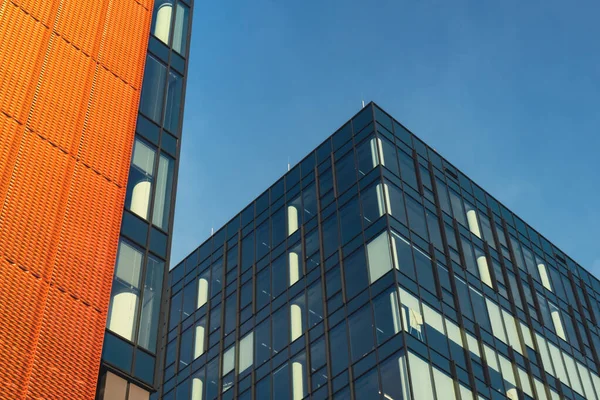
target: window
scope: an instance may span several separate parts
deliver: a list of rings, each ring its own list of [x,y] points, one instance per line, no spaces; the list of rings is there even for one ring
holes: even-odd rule
[[[364,246],[349,256],[345,258],[343,263],[346,292],[347,299],[350,299],[359,293],[368,286],[368,276],[365,258]]]
[[[348,345],[346,333],[346,323],[344,322],[331,330],[329,336],[330,354],[332,355],[331,366],[333,377],[349,366],[348,365]]]
[[[375,319],[377,342],[381,344],[390,337],[400,332],[401,328],[397,291],[395,288],[391,288],[374,299],[373,304]]]
[[[400,162],[401,175],[404,182],[405,182],[414,188],[418,190],[418,186],[417,181],[415,169],[414,159],[409,155],[399,149],[398,154]]]
[[[405,400],[411,400],[407,366],[406,363],[406,357],[402,354],[396,354],[391,357],[382,363],[380,368],[383,393],[384,399]]]
[[[189,19],[189,10],[187,6],[180,2],[178,2],[176,11],[174,28],[173,35],[173,41],[172,46],[175,51],[182,55],[185,55],[187,48],[187,42]]]
[[[239,347],[239,373],[243,372],[250,367],[253,363],[253,348],[254,344],[253,341],[255,333],[251,332],[240,340]]]
[[[406,203],[408,214],[408,218],[411,229],[424,239],[428,239],[427,227],[425,222],[423,206],[415,200],[408,196],[406,198]]]
[[[142,88],[142,92],[140,100],[140,111],[155,122],[159,124],[163,111],[163,99],[165,83],[167,72],[166,67],[151,55],[148,55],[144,73],[144,79]]]
[[[138,344],[142,347],[152,352],[156,352],[156,345],[160,308],[163,279],[163,275],[165,267],[164,262],[148,255],[146,266],[146,271],[144,283],[144,290],[141,315],[138,338]]]
[[[382,233],[370,242],[367,245],[367,251],[369,271],[369,280],[371,284],[376,281],[393,268],[390,249],[390,239],[388,231]]]
[[[376,367],[371,371],[357,379],[354,387],[355,394],[354,398],[357,400],[370,400],[375,398],[379,398],[379,381]]]
[[[169,74],[167,84],[167,94],[165,110],[164,123],[165,129],[174,134],[179,134],[180,118],[180,112],[182,97],[182,92],[183,78],[175,72],[169,71]]]
[[[140,290],[143,253],[121,239],[119,246],[111,297],[108,314],[107,324],[107,328],[113,332],[129,340],[134,341],[134,330],[137,319],[137,312]]]
[[[556,334],[562,339],[567,341],[566,333],[565,332],[561,318],[559,308],[555,305],[549,302],[548,301],[548,305],[550,313]]]
[[[408,354],[409,367],[411,380],[413,384],[413,392],[415,396],[415,399],[434,399],[434,391],[429,368],[429,364],[418,356],[410,352]]]
[[[373,349],[373,327],[370,304],[368,304],[348,318],[352,358],[353,362],[361,358]]]
[[[166,231],[168,228],[168,224],[171,206],[171,193],[173,181],[173,175],[174,161],[169,157],[161,153],[157,173],[156,186],[156,190],[153,214],[153,224]]]
[[[155,160],[155,150],[136,137],[134,145],[132,160],[126,196],[125,207],[142,218],[147,219],[150,205],[150,198],[152,190]]]

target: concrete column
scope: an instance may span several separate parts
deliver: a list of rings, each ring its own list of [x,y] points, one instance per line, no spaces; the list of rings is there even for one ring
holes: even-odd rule
[[[304,396],[304,372],[303,365],[299,362],[292,362],[292,400],[301,400]]]
[[[295,252],[288,252],[289,268],[289,286],[291,286],[299,280],[301,275],[299,259],[299,255]]]
[[[477,262],[480,278],[482,282],[491,288],[493,288],[493,285],[490,274],[487,259],[485,255],[482,255],[477,258]]]
[[[299,338],[303,334],[302,319],[302,308],[296,304],[292,304],[290,307],[290,320],[291,342],[292,342]]]
[[[469,226],[470,231],[475,235],[481,239],[481,235],[478,223],[477,213],[476,210],[470,210],[466,212],[467,218],[467,222]]]
[[[298,230],[298,209],[294,206],[288,206],[287,210],[288,218],[288,226],[287,224],[288,230],[288,236],[292,235],[292,234]]]
[[[149,202],[151,190],[151,182],[145,180],[136,184],[133,189],[132,194],[131,201],[130,210],[144,219],[148,219],[148,214]]]
[[[200,278],[198,282],[197,304],[197,309],[201,307],[205,304],[206,304],[208,297],[208,280],[204,278]]]

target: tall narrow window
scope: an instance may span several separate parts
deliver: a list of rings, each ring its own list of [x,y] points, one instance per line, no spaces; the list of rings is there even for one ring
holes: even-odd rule
[[[183,80],[180,75],[170,70],[167,83],[167,94],[164,121],[164,127],[173,134],[178,134],[180,123],[180,114]]]
[[[153,179],[155,160],[155,150],[140,140],[136,138],[134,145],[132,160],[126,196],[125,207],[144,219],[148,218]]]
[[[168,45],[172,18],[174,0],[156,0],[154,7],[154,14],[152,20],[152,24],[151,31],[153,35],[164,43]]]
[[[565,332],[561,318],[559,308],[552,303],[548,302],[550,313],[555,330],[556,334],[563,340],[567,341],[566,333]]]
[[[189,19],[189,8],[179,1],[177,6],[174,25],[172,46],[175,51],[182,55],[185,55],[187,48],[187,42]]]
[[[433,386],[429,369],[429,363],[426,362],[418,356],[410,352],[408,354],[409,368],[411,380],[413,387],[413,392],[415,395],[415,399],[435,399]]]
[[[171,196],[173,181],[173,171],[174,163],[171,158],[161,154],[159,162],[156,180],[156,190],[154,206],[153,220],[153,224],[165,230],[168,230],[168,224],[171,207]]]
[[[158,322],[160,311],[161,294],[163,279],[163,275],[165,267],[164,262],[148,255],[146,266],[146,271],[144,283],[144,290],[138,340],[138,344],[142,347],[152,352],[156,352],[156,344],[158,329]]]
[[[107,327],[110,330],[129,340],[133,340],[137,311],[139,300],[142,263],[143,256],[142,252],[125,242],[120,241],[111,298],[108,314]]]
[[[163,111],[163,99],[166,76],[167,74],[165,66],[152,56],[148,55],[144,73],[144,78],[140,100],[140,111],[145,115],[157,123],[161,123],[160,119]]]
[[[366,245],[367,249],[369,273],[369,279],[371,284],[376,281],[393,268],[390,249],[390,239],[389,234],[386,230]]]
[[[243,372],[250,367],[253,363],[253,351],[254,345],[253,341],[255,333],[251,332],[240,340],[239,347],[239,373]]]

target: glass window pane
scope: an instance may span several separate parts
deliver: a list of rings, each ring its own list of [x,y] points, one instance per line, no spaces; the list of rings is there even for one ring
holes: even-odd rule
[[[375,399],[379,398],[379,381],[376,367],[371,371],[357,379],[354,386],[355,396],[354,398],[357,400],[368,400]]]
[[[429,364],[418,356],[410,352],[408,354],[410,375],[414,393],[416,399],[435,399],[434,395],[433,386],[429,369]]]
[[[432,368],[436,391],[439,399],[450,400],[455,400],[456,398],[453,381],[451,377],[447,375],[443,372],[434,367]]]
[[[267,319],[256,328],[254,332],[256,336],[255,347],[255,361],[257,366],[259,366],[270,358],[271,354],[271,342],[270,325],[270,321],[271,320]]]
[[[370,304],[369,304],[350,316],[348,321],[349,325],[350,338],[352,357],[353,362],[361,358],[373,349],[373,328]]]
[[[253,350],[254,344],[253,342],[255,333],[251,332],[240,340],[239,349],[239,373],[241,373],[251,366],[252,366],[253,362]]]
[[[134,145],[132,160],[128,181],[126,197],[125,203],[125,207],[146,220],[148,216],[153,179],[155,159],[155,150],[144,142],[136,138]]]
[[[153,220],[153,224],[164,230],[168,230],[168,226],[171,207],[171,193],[173,182],[173,177],[174,161],[168,156],[161,154],[160,157],[156,180],[156,191],[154,203]]]
[[[374,299],[373,305],[374,309],[375,317],[377,341],[380,344],[388,338],[400,332],[401,328],[399,305],[398,303],[397,292],[394,288],[391,288]]]
[[[222,371],[222,375],[224,376],[233,370],[235,366],[235,345],[224,351],[223,358]]]
[[[428,239],[427,227],[425,222],[423,206],[413,199],[407,195],[406,199],[406,203],[408,214],[408,218],[411,229],[424,239]]]
[[[370,242],[367,245],[367,251],[369,271],[369,279],[371,284],[376,281],[393,268],[390,249],[390,239],[388,231],[382,233]]]
[[[418,190],[417,180],[415,171],[414,160],[411,156],[400,150],[398,152],[400,163],[401,174],[403,181],[407,183],[415,189]]]
[[[185,56],[187,49],[187,42],[189,19],[189,10],[187,6],[180,2],[178,2],[174,24],[173,37],[173,49],[180,54]]]
[[[148,55],[144,73],[144,78],[140,100],[140,110],[143,114],[159,124],[163,109],[163,99],[166,76],[166,67],[151,55]]]
[[[182,92],[183,78],[177,73],[170,71],[167,84],[167,93],[164,122],[164,128],[174,134],[179,134],[180,118],[180,112],[182,97]]]
[[[164,43],[168,45],[174,0],[157,0],[155,3],[151,30],[152,34]]]
[[[137,309],[139,301],[143,253],[125,242],[121,240],[119,247],[112,290],[107,322],[107,328],[116,333],[129,340],[134,340],[135,325],[137,320]]]
[[[156,344],[158,328],[158,322],[160,311],[161,296],[164,268],[165,270],[164,262],[148,255],[146,266],[146,274],[144,284],[144,290],[140,324],[138,338],[138,344],[142,347],[152,352],[156,352]]]
[[[339,325],[330,331],[329,340],[331,358],[331,366],[333,377],[349,366],[348,365],[348,345],[346,333],[346,323],[344,322]]]
[[[346,290],[346,295],[348,300],[358,294],[368,286],[368,275],[365,257],[364,247],[361,247],[360,249],[344,259],[343,268],[344,266],[344,279]]]

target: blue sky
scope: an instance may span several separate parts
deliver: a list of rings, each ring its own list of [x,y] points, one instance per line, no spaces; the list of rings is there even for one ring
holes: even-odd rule
[[[593,1],[568,2],[552,0],[505,1],[431,0],[304,0],[204,1],[196,0],[172,252],[172,266],[210,236],[211,227],[218,229],[286,171],[288,158],[293,165],[360,109],[361,99],[373,100],[578,262],[600,275],[600,213],[598,205],[600,162],[598,157],[600,121],[600,3]]]

